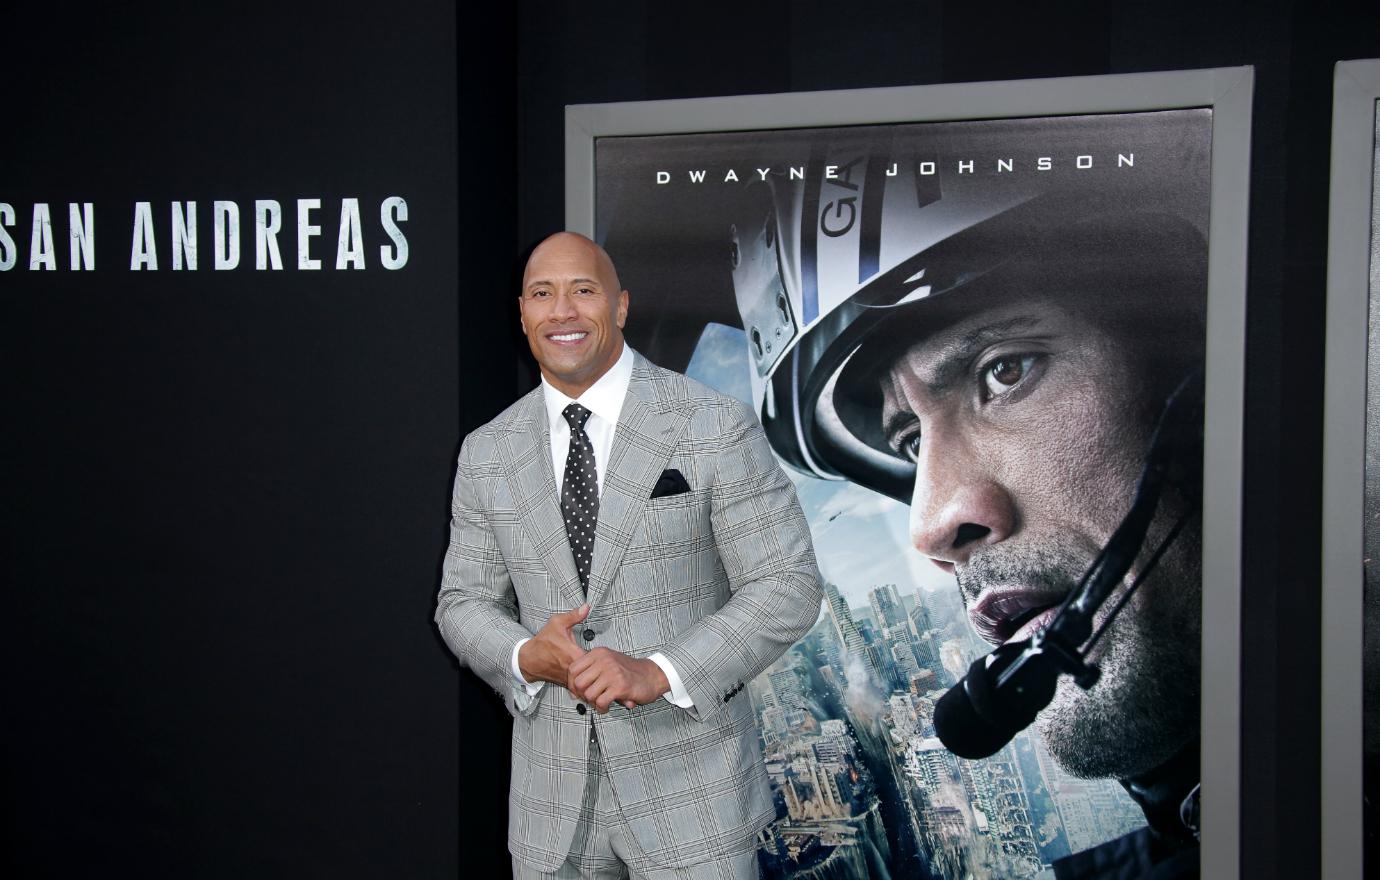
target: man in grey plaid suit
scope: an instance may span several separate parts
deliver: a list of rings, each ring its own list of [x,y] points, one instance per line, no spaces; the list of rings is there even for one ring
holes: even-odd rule
[[[739,878],[756,876],[755,833],[775,816],[745,686],[810,629],[817,619],[822,589],[805,516],[751,409],[692,380],[652,365],[625,345],[621,333],[629,303],[607,254],[589,239],[563,232],[538,245],[527,264],[519,300],[522,326],[542,373],[542,385],[465,439],[459,458],[452,507],[452,529],[436,616],[441,633],[458,658],[497,690],[514,716],[509,807],[509,845],[515,877]]]

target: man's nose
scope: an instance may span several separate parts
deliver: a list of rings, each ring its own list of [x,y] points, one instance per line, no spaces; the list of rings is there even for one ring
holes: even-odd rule
[[[952,571],[956,564],[963,564],[978,548],[997,543],[1009,537],[1016,527],[1015,505],[1009,493],[979,456],[960,441],[945,448],[938,443],[922,444],[911,505],[910,532],[913,546],[946,571]]]
[[[549,319],[560,321],[569,320],[577,316],[574,299],[570,294],[564,291],[557,291],[553,294],[551,308],[549,314]]]

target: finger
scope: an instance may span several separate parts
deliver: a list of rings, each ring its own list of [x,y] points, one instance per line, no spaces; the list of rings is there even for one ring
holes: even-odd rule
[[[552,616],[551,620],[557,622],[558,625],[568,628],[585,619],[588,614],[590,606],[586,603],[578,607],[565,612],[559,613]]]
[[[583,689],[584,697],[586,701],[597,705],[606,696],[608,689],[607,683],[601,681]],[[605,706],[607,706],[607,700],[605,700]]]
[[[622,705],[627,709],[632,710],[637,704],[633,700],[629,699],[622,700]]]
[[[627,696],[627,691],[614,679],[606,677],[600,679],[600,691],[595,698],[603,704],[606,711],[612,703]]]
[[[578,675],[572,675],[571,680],[574,685],[582,691],[587,691],[600,679],[597,670],[586,670]]]
[[[565,688],[584,702],[589,702],[589,688],[593,685],[592,681],[586,681],[582,684],[574,679],[570,679],[570,687]]]
[[[581,608],[568,612],[563,621],[561,631],[568,640],[573,644],[579,645],[576,635],[576,631],[579,627],[587,615],[588,611],[588,606],[581,606]],[[584,613],[579,613],[583,610]]]
[[[588,615],[590,608],[589,604],[585,603],[578,607],[570,610],[562,615],[563,621],[567,626],[573,626],[583,621]]]
[[[598,674],[608,669],[608,659],[594,652],[582,653],[580,657],[572,661],[570,669],[572,674],[581,674],[592,671]]]
[[[581,696],[592,699],[594,695],[591,691],[594,691],[601,680],[596,670],[587,670],[579,675],[570,675],[570,680],[574,688],[579,692]]]
[[[598,677],[597,670],[590,669],[587,665],[582,668],[576,668],[575,664],[571,664],[568,673],[570,680],[583,689],[589,687]]]
[[[569,672],[572,677],[577,675],[583,672],[587,669],[597,660],[597,656],[590,653],[582,653],[581,656],[571,661],[569,668]]]

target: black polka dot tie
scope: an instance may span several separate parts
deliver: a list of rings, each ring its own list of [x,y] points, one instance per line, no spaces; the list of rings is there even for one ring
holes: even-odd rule
[[[592,445],[583,427],[592,413],[578,403],[571,403],[562,412],[570,427],[571,436],[561,489],[561,508],[572,553],[582,587],[587,593],[599,503],[596,462]]]

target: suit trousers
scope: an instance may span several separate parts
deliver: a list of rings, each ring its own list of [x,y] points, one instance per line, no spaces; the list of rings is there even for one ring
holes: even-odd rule
[[[514,880],[758,880],[759,875],[756,851],[752,840],[745,841],[746,849],[680,868],[653,865],[644,854],[622,816],[606,771],[598,742],[591,728],[591,742],[588,772],[571,852],[555,873],[541,873],[514,857],[512,863]]]

